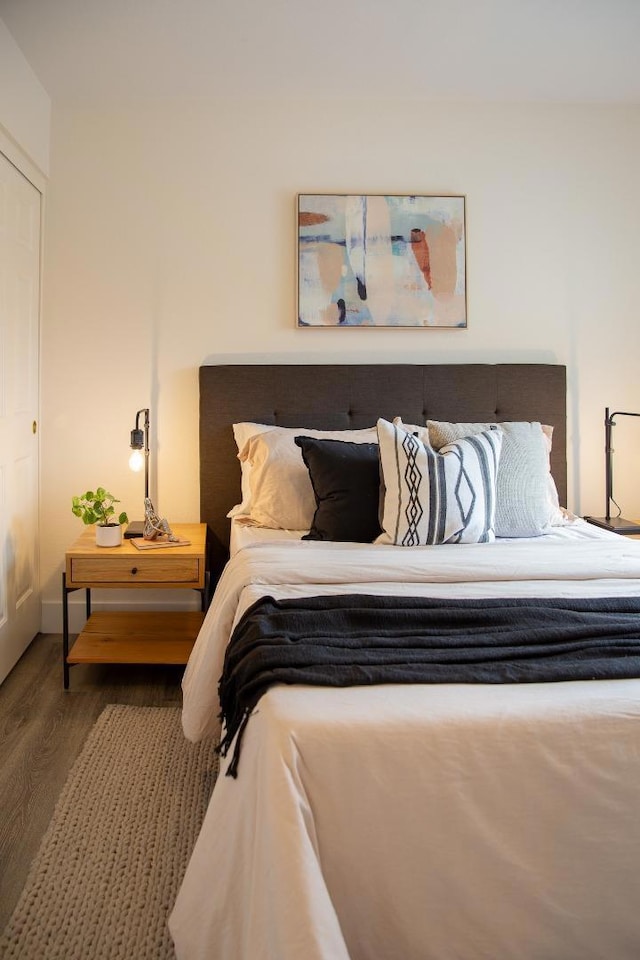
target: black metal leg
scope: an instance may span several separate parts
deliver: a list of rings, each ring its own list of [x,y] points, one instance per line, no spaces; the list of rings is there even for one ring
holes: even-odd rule
[[[86,615],[87,621],[91,615],[91,588],[86,588]]]
[[[203,612],[205,612],[207,608],[207,598],[208,592],[206,578],[206,573],[205,575],[205,584],[204,589],[200,590],[201,610]]]
[[[69,666],[68,662],[69,642],[68,594],[66,586],[66,574],[63,570],[62,577],[62,596],[63,618],[63,676],[64,688],[66,691],[69,687]]]
[[[208,609],[211,599],[211,582],[210,573],[207,569],[205,572],[205,585],[201,593],[201,609],[204,613]]]

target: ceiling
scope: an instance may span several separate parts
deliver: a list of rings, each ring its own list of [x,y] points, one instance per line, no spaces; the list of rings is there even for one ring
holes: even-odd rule
[[[0,15],[53,101],[87,102],[172,97],[413,98],[437,100],[555,101],[640,103],[640,2],[636,0],[267,0],[0,0]]]

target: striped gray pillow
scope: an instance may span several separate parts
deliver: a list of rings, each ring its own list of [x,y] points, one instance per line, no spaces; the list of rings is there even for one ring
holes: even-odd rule
[[[382,533],[376,542],[410,546],[422,546],[431,544],[488,542],[495,539],[496,479],[502,443],[502,431],[496,428],[442,447],[438,452],[399,424],[380,419],[377,424],[381,472],[384,491],[381,514]]]
[[[497,501],[495,531],[497,538],[536,537],[549,532],[552,524],[562,522],[555,485],[551,476],[549,459],[550,443],[540,422],[514,422],[501,422],[499,426],[503,433],[503,443],[497,480]],[[489,423],[453,423],[441,421],[427,420],[429,443],[437,450],[464,437],[484,432],[491,427]]]

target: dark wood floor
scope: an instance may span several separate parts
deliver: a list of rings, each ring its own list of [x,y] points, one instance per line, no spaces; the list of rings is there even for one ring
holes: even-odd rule
[[[0,932],[4,929],[22,889],[32,860],[35,855],[71,766],[102,709],[109,703],[157,706],[180,705],[182,667],[116,666],[76,665],[71,670],[70,690],[64,692],[62,680],[61,635],[38,635],[0,688]]]

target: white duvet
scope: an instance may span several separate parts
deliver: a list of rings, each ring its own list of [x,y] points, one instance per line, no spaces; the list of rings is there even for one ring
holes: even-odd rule
[[[220,775],[169,924],[179,960],[537,960],[636,960],[640,952],[640,680],[518,685],[394,685],[340,689],[275,686],[260,701],[245,731],[237,780]],[[227,566],[184,675],[183,726],[193,740],[218,730],[217,686],[227,641],[237,617],[262,594],[283,597],[342,592],[429,596],[640,596],[640,543],[605,534],[579,522],[538,540],[416,548],[318,543],[263,543],[241,549]]]

